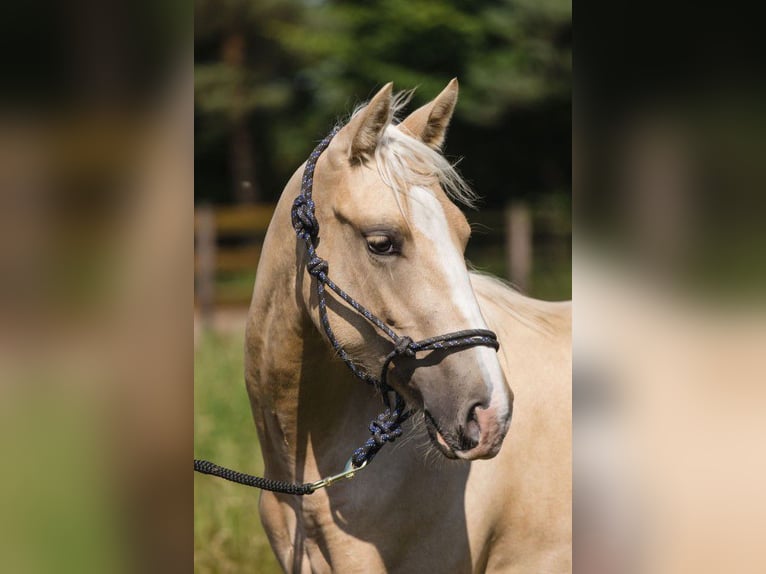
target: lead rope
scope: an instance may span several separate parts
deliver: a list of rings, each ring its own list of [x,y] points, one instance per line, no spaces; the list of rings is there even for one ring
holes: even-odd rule
[[[315,488],[312,483],[299,484],[272,480],[235,471],[204,460],[194,459],[194,471],[201,473],[219,477],[229,481],[269,491],[287,494],[302,495],[310,494],[314,492]]]
[[[381,320],[332,281],[329,276],[329,263],[317,255],[316,245],[319,234],[319,225],[315,216],[315,204],[312,198],[314,171],[318,160],[340,128],[336,126],[317,146],[306,161],[301,186],[301,191],[293,203],[291,218],[297,237],[304,240],[308,254],[307,271],[315,279],[320,321],[327,337],[336,353],[357,378],[376,387],[381,392],[386,410],[369,424],[370,439],[354,451],[343,472],[313,483],[299,484],[271,480],[230,470],[210,462],[194,459],[195,471],[220,477],[233,482],[275,492],[299,495],[310,494],[343,478],[352,478],[355,472],[367,465],[387,442],[394,442],[402,433],[401,424],[409,418],[411,411],[406,410],[404,400],[398,392],[387,384],[389,365],[398,357],[416,357],[418,352],[437,350],[459,350],[480,345],[499,349],[496,333],[482,329],[464,330],[429,338],[416,342],[409,337],[399,335]],[[325,285],[334,292],[357,312],[387,336],[394,344],[394,348],[384,359],[380,377],[376,378],[353,362],[336,337],[330,323],[327,309]]]

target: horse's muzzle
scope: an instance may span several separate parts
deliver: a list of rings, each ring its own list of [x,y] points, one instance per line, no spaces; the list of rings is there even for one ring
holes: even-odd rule
[[[477,429],[478,439],[465,444],[466,448],[455,450],[456,457],[465,460],[488,459],[492,458],[498,454],[508,430],[511,418],[511,412],[510,407],[506,413],[501,413],[498,408],[492,406],[485,409],[479,407],[474,409],[475,426]]]
[[[471,460],[492,458],[498,454],[510,425],[511,413],[510,407],[504,415],[497,407],[483,408],[477,405],[470,409],[465,424],[458,427],[457,431],[451,432],[442,430],[437,422],[429,412],[425,411],[426,428],[432,441],[444,456],[454,459]]]

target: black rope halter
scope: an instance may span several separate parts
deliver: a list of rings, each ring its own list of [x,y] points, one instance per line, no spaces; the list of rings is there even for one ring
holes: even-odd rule
[[[460,350],[477,346],[488,346],[497,350],[499,346],[496,334],[490,330],[480,329],[463,330],[416,341],[407,336],[400,335],[332,281],[329,276],[329,263],[317,254],[317,243],[319,235],[319,224],[315,215],[315,204],[312,198],[314,175],[317,161],[341,128],[335,127],[314,149],[306,163],[301,184],[301,191],[293,203],[291,214],[292,223],[298,238],[305,242],[308,258],[306,265],[308,273],[314,277],[321,325],[334,350],[356,377],[380,390],[386,409],[369,424],[370,437],[363,445],[354,451],[345,472],[318,482],[299,485],[278,481],[272,481],[223,468],[208,462],[195,460],[195,470],[236,482],[268,490],[293,494],[309,494],[318,488],[327,486],[339,478],[353,476],[353,472],[367,465],[387,442],[393,442],[402,435],[401,425],[412,413],[406,409],[404,398],[387,383],[390,364],[398,357],[415,357],[420,352],[436,350]],[[379,378],[375,377],[354,362],[337,339],[330,323],[327,309],[326,288],[330,289],[393,342],[393,349],[385,357]]]

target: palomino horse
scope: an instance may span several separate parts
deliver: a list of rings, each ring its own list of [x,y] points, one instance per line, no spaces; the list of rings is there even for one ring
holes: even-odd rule
[[[478,346],[396,360],[388,381],[419,414],[404,424],[404,437],[380,451],[373,463],[354,477],[305,497],[263,492],[260,503],[261,517],[278,560],[286,572],[568,572],[571,567],[571,313],[569,303],[547,303],[522,296],[495,279],[468,271],[463,254],[471,229],[454,201],[468,203],[474,197],[439,151],[457,100],[458,86],[454,79],[439,96],[396,125],[393,119],[401,104],[388,84],[340,130],[316,164],[313,196],[321,232],[318,250],[328,262],[332,279],[391,327],[415,340],[464,329],[491,329],[497,334],[501,349]],[[381,408],[379,397],[350,373],[327,342],[320,320],[314,278],[307,270],[307,250],[291,226],[291,205],[301,190],[301,168],[285,187],[265,240],[251,304],[246,337],[246,382],[265,462],[266,476],[302,484],[339,472],[350,453],[367,439],[366,428]],[[333,293],[328,300],[329,319],[336,336],[356,365],[372,373],[379,372],[393,344]]]

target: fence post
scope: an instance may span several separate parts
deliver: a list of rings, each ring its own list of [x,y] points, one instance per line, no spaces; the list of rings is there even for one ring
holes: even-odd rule
[[[216,226],[214,209],[209,204],[198,208],[197,239],[198,268],[197,275],[197,297],[200,309],[201,319],[204,326],[212,328],[215,303],[216,246]]]
[[[528,205],[523,202],[513,202],[505,208],[506,248],[507,266],[510,282],[525,293],[529,287],[532,268],[532,245],[533,235],[531,211]]]

